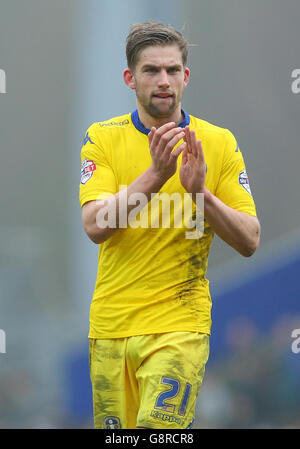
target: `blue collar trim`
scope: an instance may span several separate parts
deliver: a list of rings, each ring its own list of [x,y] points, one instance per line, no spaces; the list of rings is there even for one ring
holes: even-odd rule
[[[147,135],[150,131],[150,129],[146,128],[140,120],[139,117],[137,108],[135,111],[131,113],[131,118],[134,125],[139,131]],[[189,125],[190,121],[190,118],[188,114],[182,109],[181,111],[184,116],[184,119],[178,126],[183,128],[188,125]]]

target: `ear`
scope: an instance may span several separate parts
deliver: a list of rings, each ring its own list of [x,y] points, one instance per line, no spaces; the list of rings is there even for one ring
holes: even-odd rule
[[[190,69],[186,67],[185,66],[184,73],[184,87],[186,87],[190,79]]]
[[[134,90],[136,89],[134,76],[132,72],[129,68],[128,68],[124,70],[123,74],[123,78],[126,85],[130,88]]]

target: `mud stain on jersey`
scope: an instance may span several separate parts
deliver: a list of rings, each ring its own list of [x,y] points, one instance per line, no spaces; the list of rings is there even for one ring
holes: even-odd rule
[[[192,312],[199,312],[199,288],[205,283],[205,276],[207,268],[209,248],[213,237],[213,232],[209,225],[205,221],[205,225],[203,237],[199,239],[190,240],[190,244],[185,249],[184,253],[179,255],[182,265],[182,269],[186,275],[186,280],[177,290],[177,297],[181,304],[190,308]]]

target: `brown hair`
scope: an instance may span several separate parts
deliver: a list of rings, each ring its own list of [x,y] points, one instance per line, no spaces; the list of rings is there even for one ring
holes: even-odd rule
[[[159,45],[163,46],[168,45],[178,45],[181,52],[183,65],[185,66],[187,62],[188,50],[188,44],[181,33],[171,26],[152,20],[148,20],[143,23],[139,23],[132,25],[126,40],[126,54],[128,67],[132,70],[134,70],[140,53],[145,47]]]

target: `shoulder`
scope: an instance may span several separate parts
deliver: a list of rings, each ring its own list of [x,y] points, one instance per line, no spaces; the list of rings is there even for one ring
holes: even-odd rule
[[[123,133],[132,128],[131,115],[130,113],[119,116],[116,116],[103,121],[93,122],[87,129],[84,136],[82,144],[82,150],[84,153],[92,151],[94,153],[101,154],[108,159],[111,157],[111,151],[115,151],[116,146],[123,141],[119,133]]]
[[[108,132],[106,131],[111,131],[120,129],[128,127],[131,123],[131,115],[130,113],[119,116],[113,117],[103,121],[100,121],[92,123],[88,128],[86,132],[95,136],[99,136]]]
[[[199,118],[194,117],[190,115],[190,125],[196,132],[199,136],[199,138],[209,144],[212,149],[219,154],[221,153],[241,157],[241,153],[236,139],[233,133],[227,128],[221,127]]]
[[[233,134],[229,129],[216,125],[201,118],[198,118],[194,116],[190,115],[190,121],[191,127],[205,134],[211,135],[212,137],[214,136],[217,138],[222,138],[226,140],[234,138]]]
[[[131,119],[130,121],[131,114],[129,113],[123,115],[114,117],[104,121],[98,122],[97,121],[97,125],[101,128],[105,128],[104,129],[108,128],[112,128],[112,129],[116,128],[125,127],[130,124]]]

